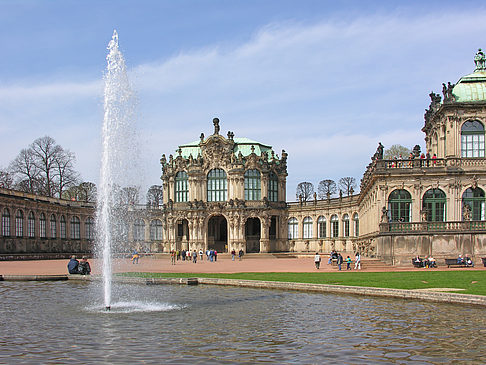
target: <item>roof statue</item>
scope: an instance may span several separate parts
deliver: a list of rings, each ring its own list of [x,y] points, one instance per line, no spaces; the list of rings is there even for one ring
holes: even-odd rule
[[[486,71],[486,58],[484,52],[480,49],[478,49],[478,51],[475,56],[474,59],[474,60],[476,67],[474,71]]]
[[[214,135],[218,135],[220,130],[219,121],[218,117],[213,119],[214,129]]]

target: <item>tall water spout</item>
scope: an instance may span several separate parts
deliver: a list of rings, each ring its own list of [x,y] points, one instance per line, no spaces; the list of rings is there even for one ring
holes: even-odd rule
[[[108,311],[111,306],[112,259],[113,251],[117,249],[117,245],[124,241],[120,229],[125,226],[121,221],[123,214],[122,209],[117,202],[117,192],[120,186],[129,186],[132,181],[128,181],[133,174],[128,173],[132,167],[130,164],[134,162],[133,144],[135,140],[133,127],[134,101],[133,93],[129,83],[125,62],[123,56],[118,47],[118,35],[115,29],[111,40],[108,45],[107,66],[104,76],[104,115],[102,131],[102,152],[100,178],[98,193],[97,222],[97,255],[102,257],[102,265],[104,292],[104,301],[105,307]]]

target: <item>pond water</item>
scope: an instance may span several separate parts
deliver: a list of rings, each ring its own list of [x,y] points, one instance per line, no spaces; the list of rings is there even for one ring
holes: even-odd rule
[[[359,364],[394,363],[400,364],[427,363],[449,363],[453,360],[468,363],[484,363],[486,327],[485,309],[479,307],[429,303],[401,300],[227,287],[197,286],[119,284],[115,287],[111,312],[103,311],[102,289],[92,284],[67,282],[1,282],[0,363],[23,364],[97,363],[120,364],[140,363],[149,364],[219,364],[292,363],[319,364],[337,362]]]

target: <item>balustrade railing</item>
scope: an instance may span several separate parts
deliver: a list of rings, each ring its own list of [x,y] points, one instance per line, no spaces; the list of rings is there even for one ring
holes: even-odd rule
[[[380,233],[401,233],[424,232],[434,232],[457,231],[486,231],[486,221],[450,221],[446,222],[400,222],[380,223]]]

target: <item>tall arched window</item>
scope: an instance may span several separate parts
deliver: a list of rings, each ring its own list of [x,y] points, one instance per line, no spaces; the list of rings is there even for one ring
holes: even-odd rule
[[[349,215],[348,214],[344,214],[343,219],[343,229],[344,237],[349,237],[350,225]]]
[[[337,215],[332,215],[330,221],[331,219],[331,237],[336,238],[334,237],[339,237],[339,220]]]
[[[462,198],[463,208],[463,219],[466,215],[465,213],[466,205],[469,212],[471,220],[485,220],[485,195],[484,191],[480,188],[469,188],[464,191]]]
[[[15,221],[15,225],[16,237],[23,237],[23,223],[24,215],[22,211],[20,210],[18,210],[16,214]]]
[[[441,189],[437,189],[433,188],[426,191],[423,197],[422,208],[426,215],[426,220],[430,222],[444,222],[446,219],[446,195]]]
[[[134,240],[140,241],[145,239],[145,223],[143,219],[137,219],[134,224],[133,236]]]
[[[180,171],[176,174],[175,185],[175,201],[178,202],[187,202],[188,200],[188,176],[186,172],[184,171]]]
[[[269,173],[268,190],[268,200],[273,202],[277,202],[278,200],[278,177],[273,171]]]
[[[10,226],[10,213],[9,209],[5,208],[3,211],[2,216],[2,236],[5,237],[10,237],[11,233]]]
[[[484,127],[482,123],[476,120],[472,121],[467,121],[462,125],[461,132],[461,157],[471,158],[474,157],[485,157],[485,132]]]
[[[207,201],[210,202],[222,201],[226,201],[227,197],[227,185],[226,172],[221,169],[213,169],[208,173],[207,188]]]
[[[30,238],[34,238],[35,236],[35,217],[33,212],[31,211],[28,216],[28,237]]]
[[[358,213],[354,213],[353,215],[354,229],[354,236],[357,237],[359,236],[359,217]]]
[[[290,218],[288,221],[288,238],[291,239],[298,239],[298,222],[296,218]]]
[[[398,189],[391,192],[389,196],[388,201],[389,213],[392,221],[405,222],[411,222],[411,204],[412,202],[410,193],[407,191],[402,189]]]
[[[50,238],[54,239],[57,238],[57,231],[56,218],[54,214],[52,214],[50,220]]]
[[[162,223],[159,219],[155,219],[150,222],[150,239],[153,240],[162,240]]]
[[[305,217],[303,221],[303,238],[305,239],[309,239],[313,237],[313,222],[311,217]]]
[[[71,233],[71,239],[80,239],[80,221],[79,217],[75,216],[74,215],[71,219],[70,226],[70,231],[71,229],[70,235]]]
[[[247,170],[244,174],[244,192],[245,200],[261,200],[261,175],[259,170],[253,169],[251,170]]]
[[[318,238],[325,238],[327,234],[326,219],[324,216],[320,216],[318,219],[317,224],[318,222]]]
[[[47,237],[46,222],[46,217],[44,213],[41,213],[39,219],[39,234],[40,238],[45,238]]]
[[[85,235],[86,239],[90,240],[94,239],[94,220],[92,217],[88,217],[85,222]]]
[[[66,227],[66,220],[64,215],[61,215],[60,220],[60,237],[61,239],[65,239],[67,238]]]

